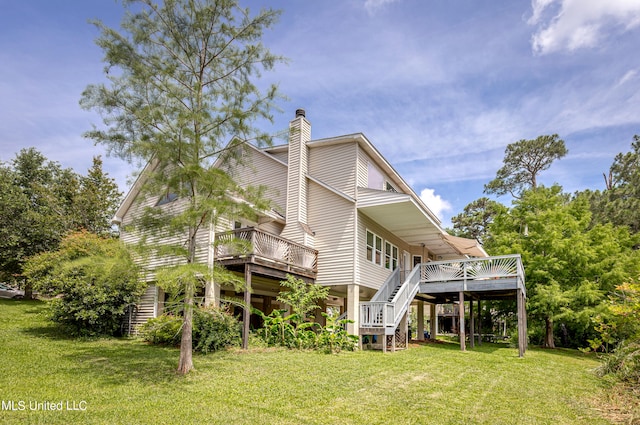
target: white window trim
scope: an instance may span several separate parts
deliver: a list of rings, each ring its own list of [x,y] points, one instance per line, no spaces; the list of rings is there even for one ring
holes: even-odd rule
[[[384,267],[390,270],[394,270],[398,268],[399,258],[399,251],[398,247],[387,240],[388,241],[384,241]],[[389,247],[390,253],[387,253],[387,247]],[[394,248],[395,250],[395,256],[394,253]]]
[[[365,240],[367,257],[370,249],[371,251],[371,258],[366,260],[372,263],[380,266],[384,266],[384,239],[371,230],[367,229],[366,232],[366,236]],[[372,245],[369,245],[369,241],[368,234],[372,234]],[[380,249],[377,248],[377,241],[380,241]]]

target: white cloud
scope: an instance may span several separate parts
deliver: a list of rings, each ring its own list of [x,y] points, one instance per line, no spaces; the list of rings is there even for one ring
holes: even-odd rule
[[[447,201],[443,199],[440,195],[436,195],[434,189],[426,188],[420,192],[420,197],[427,206],[438,218],[442,219],[442,213],[446,211],[452,211],[452,205]]]
[[[527,23],[539,26],[532,37],[532,48],[535,53],[544,54],[564,50],[571,51],[582,48],[595,47],[612,29],[628,31],[640,25],[640,1],[635,0],[532,0],[532,15]]]
[[[389,4],[399,1],[397,0],[366,0],[364,4],[364,6],[368,13],[371,15],[375,14],[375,13],[386,5]]]
[[[636,77],[638,72],[634,69],[627,72],[624,75],[619,81],[616,86],[617,87],[624,85],[627,82],[631,80]]]

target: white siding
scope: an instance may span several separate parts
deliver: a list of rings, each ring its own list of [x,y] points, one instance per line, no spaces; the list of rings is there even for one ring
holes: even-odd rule
[[[157,305],[159,289],[154,285],[149,285],[137,304],[131,315],[126,315],[123,321],[123,329],[125,334],[137,334],[139,326],[145,323],[149,319],[156,317],[158,312]]]
[[[355,198],[356,181],[357,147],[357,142],[343,143],[345,144],[323,146],[317,145],[312,148],[309,153],[309,174],[313,177],[334,188],[343,192],[347,195]]]
[[[284,225],[278,222],[272,221],[270,222],[262,223],[258,225],[260,229],[272,234],[279,235],[280,235],[283,229]]]
[[[371,160],[369,157],[362,149],[358,148],[357,167],[357,187],[367,187],[368,177],[368,164]]]
[[[350,202],[319,185],[311,182],[309,186],[309,224],[315,235],[315,249],[319,250],[318,259],[318,273],[316,283],[323,285],[341,285],[353,283],[354,256],[353,247],[356,211],[354,203]]]
[[[135,231],[126,228],[126,226],[132,224],[135,217],[140,216],[146,207],[155,205],[159,196],[150,196],[145,199],[139,198],[135,200],[123,218],[120,237],[124,243],[133,245],[139,243],[141,239],[141,234]],[[160,257],[153,255],[149,255],[144,261],[147,270],[151,271],[163,266],[184,262],[184,258],[174,257]],[[187,234],[183,235],[173,235],[169,236],[155,235],[147,235],[147,240],[148,244],[158,244],[162,245],[179,244],[183,244],[187,238]],[[187,203],[183,200],[178,199],[161,207],[168,211],[178,213],[185,210]],[[198,246],[196,255],[206,257],[206,244]],[[146,280],[153,280],[153,274],[148,272]],[[202,242],[203,234],[199,234],[199,242]],[[206,239],[208,243],[208,233]]]
[[[285,214],[286,204],[287,178],[287,167],[281,163],[272,159],[268,156],[250,147],[246,154],[247,164],[236,167],[233,174],[237,182],[243,186],[252,185],[256,186],[259,185],[267,186],[265,197],[271,200],[273,208],[282,214]]]
[[[405,193],[398,186],[395,182],[393,182],[389,175],[384,172],[381,167],[376,164],[366,152],[362,149],[358,149],[357,168],[357,175],[356,179],[358,187],[368,188],[368,166],[371,162],[375,167],[381,174],[385,182],[390,182],[394,189],[400,193]],[[380,190],[385,190],[385,187],[374,188]]]
[[[270,153],[268,154],[271,155],[283,162],[286,163],[288,162],[288,151],[284,151],[280,152]]]
[[[402,260],[402,250],[411,252],[411,247],[385,229],[364,214],[359,213],[358,220],[357,243],[358,269],[356,275],[356,283],[377,290],[384,282],[391,272],[391,270],[385,268],[368,260],[366,254],[366,231],[368,230],[380,236],[383,240],[383,252],[384,250],[384,241],[387,241],[394,245],[398,248],[398,257],[399,265]]]

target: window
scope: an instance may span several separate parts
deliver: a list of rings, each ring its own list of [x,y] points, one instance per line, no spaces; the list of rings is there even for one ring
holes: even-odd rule
[[[156,206],[159,206],[170,203],[179,198],[178,193],[174,192],[173,189],[167,188],[166,193],[157,200]],[[191,182],[185,182],[180,185],[180,192],[184,195],[186,192],[188,197],[188,193],[191,192]]]
[[[398,266],[398,248],[389,242],[387,240],[385,243],[385,263],[384,265],[386,269],[395,270]]]
[[[382,190],[384,187],[384,178],[381,172],[370,162],[368,164],[368,188],[373,189]]]
[[[383,246],[382,238],[371,232],[367,230],[367,259],[375,264],[382,265],[382,244]]]
[[[415,267],[417,265],[422,263],[422,256],[420,255],[414,255],[413,258],[413,266]]]
[[[395,188],[390,182],[386,181],[385,184],[385,190],[391,192],[397,193],[398,192]]]
[[[167,191],[164,195],[160,197],[156,204],[156,206],[160,206],[172,202],[178,198],[178,196],[176,193]]]

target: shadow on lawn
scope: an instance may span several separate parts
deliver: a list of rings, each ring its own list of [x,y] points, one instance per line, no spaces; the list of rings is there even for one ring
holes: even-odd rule
[[[436,340],[419,341],[413,340],[410,342],[410,346],[426,346],[438,349],[454,351],[461,351],[459,341],[453,340],[443,340],[440,339]],[[484,342],[480,345],[476,343],[475,347],[471,348],[467,340],[466,351],[490,353],[500,350],[514,348],[507,344],[501,343],[496,343]]]
[[[66,332],[63,327],[52,325],[37,326],[21,329],[22,333],[32,338],[48,340],[47,344],[52,343],[58,343],[56,349],[60,351],[62,357],[71,360],[74,374],[79,373],[87,379],[97,381],[109,385],[120,385],[135,382],[146,384],[157,384],[181,379],[176,373],[179,351],[173,348],[147,345],[141,341],[133,339],[112,337],[94,338],[87,338],[75,337]]]
[[[120,385],[135,382],[146,384],[160,384],[182,379],[176,373],[178,361],[178,350],[146,345],[137,341],[114,339],[116,340],[102,341],[98,346],[94,343],[78,343],[75,351],[66,354],[77,367],[78,371],[83,374],[89,379],[93,379],[109,385]]]

